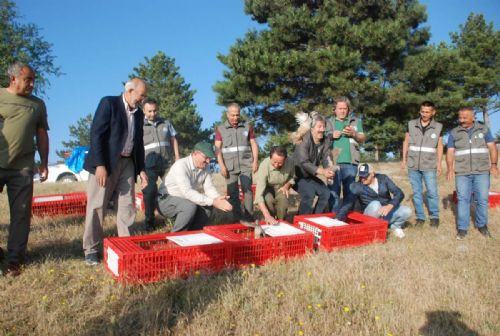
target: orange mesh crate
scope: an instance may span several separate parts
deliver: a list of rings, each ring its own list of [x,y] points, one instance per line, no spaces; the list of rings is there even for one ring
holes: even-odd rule
[[[232,257],[231,266],[236,267],[253,264],[258,265],[262,265],[266,262],[273,259],[280,258],[288,259],[289,258],[302,256],[312,250],[314,237],[311,233],[291,227],[301,233],[297,234],[271,237],[267,235],[259,239],[255,239],[254,234],[254,228],[248,227],[241,224],[228,224],[224,225],[207,226],[203,230],[228,242],[232,242]],[[283,222],[283,224],[290,225],[289,223]]]
[[[229,244],[202,231],[190,231],[165,234],[158,234],[142,236],[122,237],[112,237],[104,239],[104,264],[106,269],[111,272],[114,278],[119,281],[134,284],[155,282],[165,279],[188,276],[196,271],[211,272],[217,272],[224,269],[230,257],[230,248]],[[215,240],[219,242],[209,243],[199,241],[200,245],[183,246],[172,239],[189,240],[201,234],[211,240]]]
[[[364,215],[356,212],[349,213],[345,222],[348,225],[338,226],[329,226],[334,224],[335,213],[299,215],[294,217],[294,224],[301,228],[314,234],[315,240],[315,247],[325,251],[331,251],[336,249],[366,245],[378,242],[386,242],[388,224],[387,221]]]
[[[493,191],[489,191],[488,204],[489,207],[492,208],[500,206],[500,192]],[[452,199],[454,203],[458,203],[457,192],[453,190],[453,194]]]
[[[73,192],[75,193],[43,195],[32,197],[32,212],[33,216],[38,216],[42,217],[46,216],[69,215],[85,215],[87,202],[86,193],[84,192]]]

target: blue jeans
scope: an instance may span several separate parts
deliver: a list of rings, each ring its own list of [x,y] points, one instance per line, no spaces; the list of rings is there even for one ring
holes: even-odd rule
[[[416,217],[419,220],[425,220],[423,194],[422,181],[426,184],[429,215],[431,219],[439,219],[439,200],[437,184],[436,171],[421,171],[412,169],[408,169],[408,174],[413,192],[413,197],[412,197],[415,209]]]
[[[472,194],[474,194],[475,210],[475,224],[478,229],[488,224],[488,204],[490,180],[489,174],[482,174],[472,175],[456,176],[455,178],[458,202],[457,207],[457,230],[468,230],[470,219],[470,209]]]
[[[297,183],[298,187],[297,189],[301,199],[298,211],[298,214],[324,213],[327,209],[330,194],[329,190],[326,186],[321,180],[314,178],[300,178]],[[319,196],[314,210],[312,207],[313,203],[315,195]]]
[[[339,166],[339,170],[337,170],[334,179],[334,183],[328,186],[331,194],[329,203],[330,211],[334,212],[338,212],[342,204],[351,203],[353,197],[355,197],[352,193],[350,189],[350,185],[354,182],[357,174],[357,165],[352,164],[348,164],[340,163]],[[341,204],[340,200],[341,188],[342,190],[343,198]]]
[[[398,207],[394,207],[386,216],[382,217],[378,214],[378,210],[383,206],[379,201],[371,201],[365,209],[364,212],[365,215],[377,218],[381,218],[389,222],[389,227],[392,229],[398,228],[402,228],[403,224],[410,218],[412,214],[412,210],[408,207],[402,205]]]

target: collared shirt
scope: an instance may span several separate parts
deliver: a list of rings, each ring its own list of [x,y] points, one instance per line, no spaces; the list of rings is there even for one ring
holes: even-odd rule
[[[123,156],[130,156],[133,150],[134,144],[133,140],[134,138],[135,129],[134,126],[135,126],[134,121],[134,113],[138,110],[137,106],[135,109],[131,109],[126,101],[124,97],[124,95],[122,95],[122,99],[125,107],[125,109],[128,125],[128,132],[125,144],[121,154]]]
[[[213,183],[210,172],[208,168],[202,169],[196,168],[193,161],[192,155],[190,155],[177,161],[173,164],[159,188],[159,194],[166,194],[187,199],[196,204],[202,206],[212,206],[214,199],[220,196]]]
[[[279,169],[274,168],[271,164],[270,158],[268,157],[262,161],[259,167],[258,171],[256,175],[256,187],[255,202],[256,204],[264,202],[264,192],[266,187],[279,188],[288,182],[292,185],[294,184],[294,177],[295,169],[294,165],[293,160],[287,158],[283,166]]]

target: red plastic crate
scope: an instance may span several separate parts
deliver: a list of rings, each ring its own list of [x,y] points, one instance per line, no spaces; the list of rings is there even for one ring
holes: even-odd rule
[[[211,272],[217,272],[223,270],[230,259],[230,244],[223,242],[205,245],[181,246],[167,238],[172,237],[183,237],[206,232],[196,231],[126,237],[112,237],[104,239],[104,263],[106,268],[116,280],[132,284],[156,282],[165,279],[188,276],[196,271]]]
[[[244,196],[243,192],[241,188],[241,185],[238,186],[239,190],[239,193],[240,201],[242,201],[244,200]],[[252,195],[254,200],[255,200],[256,184],[252,184],[251,187]]]
[[[387,221],[364,215],[357,212],[350,212],[345,222],[349,225],[331,227],[322,225],[314,222],[315,218],[325,217],[330,218],[335,218],[335,213],[314,214],[304,215],[298,215],[294,217],[294,224],[301,228],[314,234],[315,238],[315,247],[327,251],[331,251],[336,249],[366,245],[376,242],[386,242],[388,224]]]
[[[143,194],[142,192],[136,192],[135,195],[135,205],[136,209],[140,210],[144,212],[145,210],[145,206]]]
[[[492,208],[500,206],[500,192],[493,191],[489,191],[488,204],[489,207]],[[452,199],[454,203],[458,203],[457,192],[453,190],[453,194]]]
[[[248,227],[241,224],[229,224],[225,225],[206,226],[203,230],[232,244],[232,257],[231,266],[236,267],[253,264],[261,265],[270,260],[278,258],[282,258],[286,259],[294,257],[304,256],[307,252],[312,251],[314,238],[311,233],[304,231],[300,234],[275,237],[271,237],[267,236],[259,239],[255,239],[254,234],[254,228]],[[289,223],[283,222],[282,223],[290,225]]]
[[[46,216],[69,215],[85,215],[86,211],[87,200],[85,192],[73,192],[75,193],[43,195],[32,197],[32,212],[33,216],[38,216],[42,217]]]

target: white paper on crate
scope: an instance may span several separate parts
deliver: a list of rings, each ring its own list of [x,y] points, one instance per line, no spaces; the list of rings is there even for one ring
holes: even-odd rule
[[[348,225],[348,224],[342,221],[332,218],[324,216],[320,216],[322,217],[317,217],[305,218],[308,220],[316,224],[326,227],[335,227]]]
[[[275,225],[262,225],[262,229],[264,230],[265,234],[272,237],[285,236],[301,234],[304,234],[305,232],[288,224],[280,222],[279,224]]]
[[[217,238],[205,233],[198,233],[194,234],[190,234],[174,236],[167,236],[166,238],[180,246],[190,246],[205,245],[222,243],[223,241]]]
[[[108,246],[107,253],[107,265],[108,267],[112,272],[115,276],[119,276],[118,267],[119,260],[119,256],[114,252],[114,250],[109,247]]]

